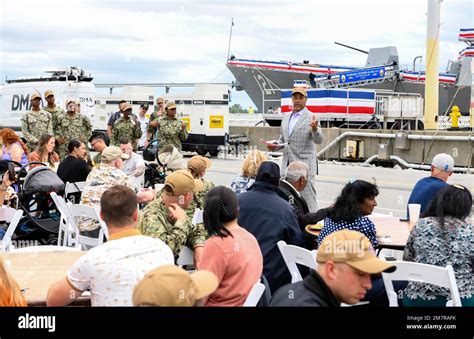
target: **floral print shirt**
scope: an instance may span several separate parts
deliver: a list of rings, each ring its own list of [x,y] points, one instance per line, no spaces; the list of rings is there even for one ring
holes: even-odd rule
[[[451,265],[454,271],[461,299],[462,298],[471,298],[474,293],[474,280],[472,259],[474,258],[474,245],[473,226],[462,220],[451,217],[446,217],[444,221],[444,226],[441,227],[437,218],[433,217],[428,217],[419,220],[415,225],[409,237],[405,250],[403,258],[405,261],[409,261],[445,267],[447,265]],[[407,297],[411,299],[421,298],[427,300],[433,300],[438,296],[451,297],[448,289],[428,284],[416,282],[409,282],[407,289],[405,291]]]

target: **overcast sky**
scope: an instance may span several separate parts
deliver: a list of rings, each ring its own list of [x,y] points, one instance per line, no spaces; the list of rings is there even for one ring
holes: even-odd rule
[[[412,65],[414,56],[423,55],[423,68],[425,59],[426,22],[427,0],[321,1],[219,1],[215,0],[159,1],[90,1],[84,0],[62,1],[48,0],[36,1],[0,0],[0,84],[7,77],[11,79],[19,76],[38,75],[46,70],[76,65],[93,74],[96,83],[122,82],[229,82],[235,79],[225,66],[231,18],[234,18],[231,52],[238,58],[299,61],[308,60],[315,63],[354,66],[364,66],[366,55],[334,45],[337,41],[364,49],[391,45],[397,47],[401,64]],[[441,4],[440,51],[440,71],[444,71],[449,59],[455,59],[465,44],[456,41],[460,28],[474,27],[474,2],[470,0],[446,0]],[[251,101],[244,95],[235,93],[234,100],[248,108]]]

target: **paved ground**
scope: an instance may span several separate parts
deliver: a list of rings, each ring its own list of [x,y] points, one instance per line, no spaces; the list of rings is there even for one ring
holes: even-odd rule
[[[374,212],[383,213],[388,213],[393,212],[394,216],[400,217],[405,215],[406,205],[412,188],[416,182],[421,178],[429,175],[429,171],[395,169],[371,167],[361,167],[356,165],[327,162],[320,163],[320,172],[316,179],[318,190],[318,203],[320,207],[325,207],[332,203],[350,178],[370,180],[374,180],[380,189],[380,194],[377,199],[378,205]],[[229,185],[234,177],[239,174],[243,159],[226,159],[212,158],[212,166],[207,173],[206,177],[218,185]],[[454,183],[463,185],[469,188],[474,195],[474,175],[460,174],[453,174],[450,178],[449,183]],[[282,160],[277,158],[273,160],[279,164]]]

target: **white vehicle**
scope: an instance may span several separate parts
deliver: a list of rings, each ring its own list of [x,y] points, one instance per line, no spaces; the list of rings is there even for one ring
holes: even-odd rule
[[[42,98],[41,107],[48,105],[44,97],[45,90],[53,90],[55,97],[55,104],[64,109],[65,100],[69,98],[79,100],[81,104],[81,114],[88,116],[91,120],[94,129],[99,128],[100,122],[96,121],[95,110],[95,87],[90,76],[85,76],[83,70],[74,67],[66,69],[48,72],[51,75],[44,76],[21,78],[13,80],[6,80],[5,85],[1,88],[2,104],[0,118],[0,126],[5,127],[9,127],[17,131],[21,131],[21,119],[22,115],[30,110],[30,95],[35,92],[41,95]]]
[[[177,107],[177,117],[185,122],[189,133],[189,137],[182,145],[184,151],[196,151],[198,154],[203,155],[209,152],[211,156],[217,156],[219,152],[229,142],[229,86],[220,84],[196,84],[192,93],[168,93],[163,95],[165,102],[174,101]]]
[[[107,123],[110,116],[118,111],[118,103],[122,100],[129,102],[132,106],[132,112],[137,115],[140,107],[143,104],[148,104],[149,108],[146,115],[148,118],[153,111],[154,105],[154,96],[155,90],[153,87],[143,86],[124,86],[121,94],[97,94],[96,99],[95,114],[100,126],[98,129],[105,130],[107,129]]]

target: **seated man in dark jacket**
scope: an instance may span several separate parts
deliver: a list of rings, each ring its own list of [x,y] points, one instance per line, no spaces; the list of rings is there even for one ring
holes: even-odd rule
[[[303,236],[292,208],[286,201],[279,196],[278,187],[280,176],[279,166],[273,162],[267,161],[261,164],[258,171],[255,182],[249,191],[237,195],[240,207],[239,211],[238,224],[254,235],[258,242],[264,259],[263,266],[263,274],[267,279],[272,292],[291,281],[291,276],[287,268],[277,245],[277,241],[284,240],[287,244],[303,246]]]
[[[327,215],[327,209],[321,209],[314,213],[309,213],[308,205],[305,200],[300,194],[306,187],[308,174],[308,167],[304,162],[296,161],[289,164],[286,170],[284,179],[280,180],[279,187],[282,197],[291,204],[298,221],[298,223],[305,237],[305,247],[311,250],[317,247],[314,236],[312,236],[305,231],[305,227],[309,224],[315,224],[324,219]]]
[[[365,297],[367,291],[371,289],[371,275],[383,272],[393,272],[396,268],[388,262],[381,260],[377,258],[370,242],[362,233],[350,230],[342,230],[333,233],[326,237],[319,248],[317,254],[318,267],[317,272],[313,272],[302,281],[287,285],[281,288],[274,294],[270,306],[304,306],[327,307],[339,307],[341,303],[356,304]]]
[[[284,199],[288,201],[293,207],[300,226],[303,230],[306,225],[302,225],[302,219],[305,214],[309,213],[308,205],[299,192],[303,191],[306,187],[308,175],[308,167],[305,163],[298,161],[290,163],[286,169],[284,178],[280,180],[279,187],[280,190],[283,194]]]

